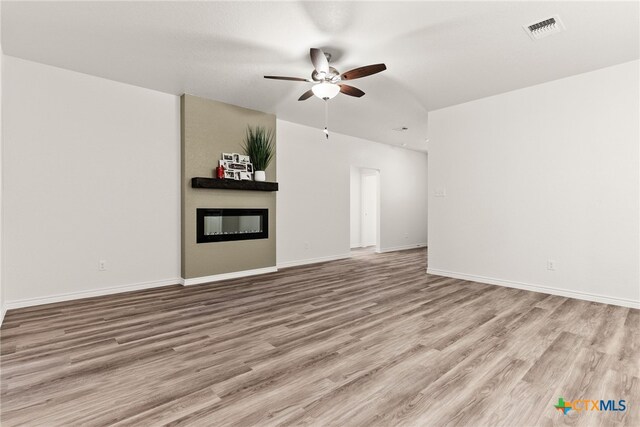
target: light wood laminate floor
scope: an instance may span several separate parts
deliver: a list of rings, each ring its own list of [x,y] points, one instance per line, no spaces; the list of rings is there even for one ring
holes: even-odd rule
[[[640,345],[639,310],[589,302],[425,274],[426,249],[381,254],[361,253],[351,259],[288,269],[272,274],[191,287],[175,286],[9,311],[1,330],[1,426],[31,425],[62,426],[188,425],[201,426],[229,425],[416,426],[640,425]],[[628,408],[626,412],[569,412],[566,416],[552,407],[559,399],[626,399]]]

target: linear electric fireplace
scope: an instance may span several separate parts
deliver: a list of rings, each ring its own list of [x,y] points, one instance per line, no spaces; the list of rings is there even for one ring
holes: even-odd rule
[[[197,243],[261,239],[268,239],[268,209],[221,209],[197,208]]]

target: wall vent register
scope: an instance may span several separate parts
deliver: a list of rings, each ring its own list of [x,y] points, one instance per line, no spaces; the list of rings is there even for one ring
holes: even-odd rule
[[[268,209],[230,209],[208,208],[198,208],[196,213],[197,217],[197,243],[201,243],[244,240],[263,239],[268,239]]]

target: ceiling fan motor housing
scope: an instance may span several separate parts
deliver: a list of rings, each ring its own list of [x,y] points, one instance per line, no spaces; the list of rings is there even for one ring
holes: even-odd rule
[[[340,79],[340,74],[335,68],[330,66],[329,69],[329,73],[319,72],[316,70],[313,71],[311,75],[312,79],[319,82],[324,81],[338,82]]]

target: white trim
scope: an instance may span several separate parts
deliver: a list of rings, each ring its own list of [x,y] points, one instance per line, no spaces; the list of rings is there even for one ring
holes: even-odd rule
[[[181,278],[180,281],[182,285],[187,286],[202,284],[220,281],[225,280],[245,277],[269,273],[276,272],[278,271],[277,267],[267,267],[265,268],[247,270],[235,272],[226,273],[215,275],[192,278],[187,279]]]
[[[430,274],[472,281],[488,284],[502,286],[519,289],[542,293],[584,300],[633,308],[640,308],[640,301],[629,299],[613,297],[577,291],[569,290],[546,286],[529,284],[518,282],[460,273],[437,269],[427,268],[427,273]]]
[[[313,258],[291,261],[284,262],[278,263],[278,268],[285,268],[298,266],[318,263],[346,259],[351,257],[351,253],[347,253],[345,254],[335,255]]]
[[[180,278],[172,278],[163,280],[138,283],[87,291],[83,291],[61,294],[44,297],[33,298],[11,301],[7,301],[6,306],[6,310],[21,308],[39,305],[66,301],[94,297],[147,289],[180,284]]]
[[[425,242],[424,244],[420,243],[422,244],[417,244],[401,246],[386,248],[382,248],[378,250],[375,251],[378,253],[382,253],[400,251],[414,249],[425,247],[428,245]]]
[[[0,309],[0,328],[1,326],[3,321],[6,313],[6,308],[3,304],[2,307]]]

